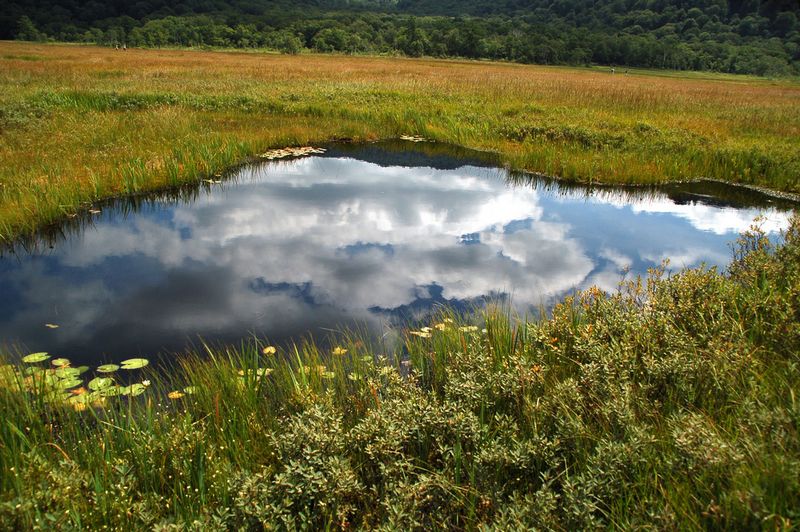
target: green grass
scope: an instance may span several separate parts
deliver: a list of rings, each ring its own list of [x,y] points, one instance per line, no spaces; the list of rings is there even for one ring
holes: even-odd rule
[[[83,529],[176,527],[180,529],[345,528],[562,529],[614,528],[707,529],[793,529],[800,518],[800,409],[796,389],[800,343],[800,222],[796,218],[782,245],[776,247],[757,230],[742,236],[728,272],[694,268],[669,276],[655,269],[646,280],[630,280],[614,295],[592,289],[567,299],[541,320],[525,321],[498,310],[488,311],[473,326],[465,317],[443,312],[424,328],[405,331],[404,346],[391,353],[355,334],[337,336],[326,350],[310,341],[274,354],[257,340],[235,348],[213,348],[176,358],[173,366],[156,373],[150,367],[125,374],[152,382],[143,395],[110,397],[95,406],[80,410],[49,394],[47,360],[26,380],[20,364],[2,366],[0,393],[0,528]],[[167,395],[190,387],[191,392],[172,400]]]
[[[325,142],[332,139],[374,140],[407,134],[498,153],[502,163],[514,169],[539,172],[579,182],[649,184],[706,177],[800,193],[800,85],[791,80],[776,81],[749,77],[633,71],[628,75],[597,70],[482,62],[312,55],[286,56],[271,54],[168,50],[113,50],[105,48],[4,42],[0,44],[0,239],[7,241],[85,209],[86,203],[116,196],[195,183],[271,148]]]

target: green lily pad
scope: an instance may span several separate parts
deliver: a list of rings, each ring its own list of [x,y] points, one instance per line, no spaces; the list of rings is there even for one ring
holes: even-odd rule
[[[67,367],[62,367],[55,370],[55,376],[62,379],[69,379],[79,376],[80,372],[79,368]]]
[[[121,368],[127,370],[133,370],[142,368],[148,365],[149,361],[143,358],[135,358],[129,359],[121,362]]]
[[[99,390],[101,396],[106,397],[111,397],[115,396],[122,395],[123,387],[117,386],[107,386]]]
[[[71,365],[69,359],[63,358],[56,358],[58,359],[53,359],[51,362],[52,365],[58,367],[63,367]]]
[[[98,366],[96,370],[101,373],[112,373],[116,371],[121,367],[115,364],[106,364],[104,365]]]
[[[140,383],[135,383],[128,386],[121,388],[119,394],[122,395],[128,395],[134,397],[140,395],[146,391],[146,387]]]
[[[84,382],[80,379],[76,378],[70,378],[66,379],[62,379],[57,383],[57,387],[62,390],[65,390],[79,386]]]
[[[47,401],[53,403],[61,403],[67,401],[71,395],[69,392],[65,392],[57,390],[53,390],[45,395],[44,398]]]
[[[97,377],[88,382],[88,387],[94,391],[98,391],[109,387],[113,385],[114,383],[113,379],[106,377]]]
[[[22,362],[27,363],[33,364],[34,363],[38,363],[46,360],[50,358],[50,355],[44,352],[39,352],[37,353],[33,353],[26,356],[22,358]]]

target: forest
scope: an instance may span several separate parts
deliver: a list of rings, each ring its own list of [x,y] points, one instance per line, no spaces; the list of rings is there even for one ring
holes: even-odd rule
[[[571,65],[598,65],[724,72],[776,77],[800,74],[800,4],[795,0],[555,0],[458,1],[406,0],[218,0],[77,2],[73,0],[18,1],[9,3],[0,16],[0,39],[77,42],[124,47],[203,47],[249,49],[270,49],[292,54],[307,50],[326,53],[399,55],[501,60],[524,63]]]

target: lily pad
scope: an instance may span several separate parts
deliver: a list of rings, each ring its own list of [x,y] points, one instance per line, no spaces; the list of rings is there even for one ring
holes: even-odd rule
[[[53,359],[51,362],[52,365],[58,367],[63,367],[68,366],[70,365],[70,361],[68,359],[64,358],[56,358],[58,359]]]
[[[121,367],[115,364],[105,364],[97,367],[97,371],[101,373],[112,373],[116,371]]]
[[[58,390],[54,390],[44,395],[45,400],[51,403],[60,403],[64,402],[69,399],[71,394],[68,392],[63,392]]]
[[[67,399],[67,402],[73,404],[83,403],[84,404],[88,404],[98,400],[102,398],[99,392],[91,392],[89,393],[85,393],[78,395],[73,395]]]
[[[109,387],[113,385],[114,383],[113,379],[106,377],[97,377],[88,382],[88,386],[91,390],[96,391],[102,390]]]
[[[76,378],[70,378],[66,379],[62,379],[57,383],[57,387],[62,390],[65,390],[79,386],[84,382],[80,379]]]
[[[22,358],[22,362],[32,364],[41,362],[46,360],[50,358],[50,355],[44,352],[39,352],[37,353],[33,353],[26,356]]]
[[[123,387],[117,386],[107,386],[99,390],[101,397],[111,397],[121,395],[123,395]]]
[[[133,370],[142,368],[148,365],[149,361],[143,358],[135,358],[129,359],[121,362],[121,368],[127,370]]]
[[[184,394],[190,394],[188,395],[194,394],[200,389],[196,386],[188,386],[183,389]]]
[[[140,395],[146,391],[146,387],[140,383],[135,383],[128,386],[121,388],[119,394],[122,395],[128,395],[134,397]]]
[[[56,369],[54,373],[57,377],[62,378],[72,378],[82,374],[89,370],[89,366],[80,366],[78,367],[63,367]]]

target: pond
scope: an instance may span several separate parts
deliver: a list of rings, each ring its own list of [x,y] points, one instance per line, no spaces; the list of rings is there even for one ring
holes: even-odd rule
[[[91,214],[33,242],[5,251],[0,259],[0,340],[7,349],[48,352],[84,363],[184,350],[201,337],[210,342],[237,342],[255,334],[280,344],[350,326],[377,333],[424,316],[442,303],[465,311],[490,301],[513,306],[519,313],[533,312],[572,291],[594,285],[614,291],[624,275],[639,275],[670,257],[672,269],[704,263],[724,268],[731,259],[731,244],[759,213],[764,215],[763,227],[773,234],[787,226],[793,204],[736,187],[711,183],[653,188],[590,188],[566,185],[542,178],[510,174],[487,155],[442,145],[394,142],[359,145],[331,145],[323,155],[239,167],[218,183],[208,183],[177,195],[109,202]]]

